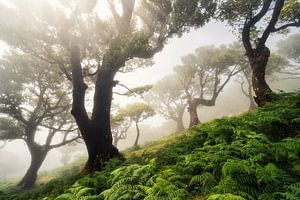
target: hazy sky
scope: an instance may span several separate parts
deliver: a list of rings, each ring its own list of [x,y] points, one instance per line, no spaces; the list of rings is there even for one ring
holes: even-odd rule
[[[211,22],[205,26],[197,30],[192,30],[188,33],[184,34],[181,38],[172,38],[161,52],[157,53],[154,57],[155,65],[147,69],[141,69],[136,72],[134,72],[127,74],[119,74],[116,78],[129,85],[137,85],[140,83],[153,83],[160,79],[164,76],[173,72],[173,67],[181,63],[181,57],[189,53],[193,53],[197,47],[208,45],[213,45],[228,44],[236,40],[236,36],[231,33],[228,28],[222,23]]]
[[[164,76],[173,72],[173,67],[181,63],[181,57],[189,53],[194,53],[195,49],[201,46],[212,45],[219,46],[217,45],[228,44],[238,40],[237,35],[233,34],[230,27],[226,26],[226,23],[216,22],[211,22],[203,27],[196,30],[192,29],[189,33],[184,34],[181,38],[174,38],[170,39],[168,43],[161,52],[157,53],[154,57],[155,64],[147,69],[140,69],[135,72],[130,73],[126,74],[118,74],[115,78],[130,86],[135,86],[143,84],[153,84]],[[267,46],[272,49],[276,49],[276,44],[278,41],[287,37],[286,35],[280,35],[276,34],[271,36],[267,42]],[[295,32],[300,31],[297,29],[292,29],[291,32]]]

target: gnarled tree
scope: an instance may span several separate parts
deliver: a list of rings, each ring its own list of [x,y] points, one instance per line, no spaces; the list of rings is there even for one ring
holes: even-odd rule
[[[145,100],[152,106],[154,107],[157,113],[158,113],[166,119],[175,121],[177,125],[177,131],[184,130],[183,119],[183,115],[187,104],[186,100],[182,97],[183,88],[178,79],[173,75],[165,76],[165,77],[158,81],[150,91],[150,93],[145,96]]]
[[[164,45],[170,37],[181,35],[192,27],[202,27],[214,13],[216,6],[215,0],[197,0],[193,1],[173,0],[122,0],[118,1],[112,0],[108,1],[111,17],[106,19],[100,18],[102,1],[93,0],[81,1],[69,1],[59,0],[62,4],[58,6],[56,2],[33,0],[25,0],[11,6],[1,5],[0,19],[9,18],[15,19],[9,23],[4,20],[0,21],[1,28],[0,37],[9,44],[49,62],[57,64],[66,75],[73,82],[73,98],[72,113],[81,132],[88,151],[88,159],[85,169],[87,171],[99,170],[103,167],[104,161],[112,157],[120,156],[118,150],[113,146],[110,122],[110,112],[113,88],[117,83],[114,79],[116,73],[124,68],[126,63],[134,58],[140,58],[144,59],[151,58],[156,53],[162,50]],[[85,94],[88,87],[86,76],[94,76],[94,101],[91,118],[87,114],[85,103]],[[46,7],[42,13],[34,8]],[[32,5],[31,8],[25,5]],[[39,48],[35,47],[37,43]]]
[[[0,63],[0,68],[1,84],[3,88],[0,92],[0,111],[1,115],[0,122],[0,140],[9,140],[20,139],[24,140],[29,150],[31,157],[31,163],[25,175],[18,185],[24,188],[32,187],[35,183],[37,177],[37,173],[49,151],[54,148],[59,147],[76,140],[80,138],[79,134],[76,130],[75,123],[72,119],[69,113],[71,106],[69,102],[68,85],[61,81],[57,73],[51,65],[42,61],[38,62],[35,58],[25,55],[12,52],[4,57]],[[45,136],[45,143],[37,142],[37,136]],[[54,137],[59,135],[63,136],[60,142],[53,142]]]
[[[112,117],[111,124],[113,140],[113,144],[116,148],[120,139],[121,140],[122,140],[127,138],[127,134],[128,130],[130,127],[132,123],[132,120],[124,115],[123,113],[118,112],[117,114]]]
[[[122,109],[120,109],[120,115],[126,118],[127,118],[135,124],[137,135],[133,146],[135,149],[138,145],[138,142],[140,135],[139,123],[151,117],[155,114],[155,112],[153,108],[147,104],[143,103],[134,103],[128,105]]]
[[[236,74],[242,70],[239,66],[239,62],[236,62],[234,58],[233,50],[224,46],[217,48],[213,46],[205,46],[197,49],[195,54],[190,54],[186,56],[182,57],[182,65],[179,65],[174,68],[177,77],[182,85],[184,89],[185,97],[188,103],[188,111],[190,115],[190,127],[194,126],[200,123],[197,112],[198,105],[210,106],[214,106],[217,98],[226,85],[232,77]]]
[[[267,102],[271,100],[271,95],[272,91],[265,79],[265,74],[270,55],[270,51],[266,44],[267,41],[271,34],[281,32],[290,27],[300,27],[300,4],[298,0],[226,0],[221,2],[219,10],[220,10],[220,17],[224,20],[228,21],[229,24],[237,29],[242,28],[241,35],[242,41],[252,72],[252,85],[256,96],[254,98],[259,107]]]
[[[240,66],[242,70],[242,71],[238,76],[238,77],[237,81],[240,83],[242,92],[249,100],[250,104],[249,105],[249,110],[251,110],[257,107],[253,97],[254,96],[253,91],[252,83],[251,79],[252,75],[252,71],[246,56],[245,57],[243,47],[241,43],[235,42],[231,47],[234,51],[235,59],[237,63],[238,61]],[[276,74],[281,74],[286,72],[286,71],[289,67],[289,63],[287,59],[282,56],[278,55],[279,54],[271,53],[270,58],[266,68],[266,72],[265,73],[267,79],[269,76],[269,80],[273,80],[276,79]]]

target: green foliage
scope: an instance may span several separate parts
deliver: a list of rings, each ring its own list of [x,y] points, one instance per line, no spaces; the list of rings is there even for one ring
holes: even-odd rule
[[[159,80],[145,97],[145,101],[155,108],[156,112],[157,112],[166,119],[170,119],[176,121],[177,125],[182,122],[182,119],[185,108],[187,104],[187,102],[182,98],[182,94],[183,88],[180,82],[176,77],[175,75],[168,75]],[[179,129],[184,127],[177,127]]]
[[[286,199],[289,200],[295,200],[299,199],[300,193],[300,182],[298,182],[293,184],[292,184],[287,187],[287,191],[283,193],[280,193],[281,197]]]
[[[226,20],[230,25],[237,29],[243,26],[244,22],[248,22],[250,20],[254,19],[263,8],[265,3],[267,2],[271,5],[265,8],[269,8],[265,12],[261,12],[261,17],[257,19],[262,22],[263,25],[256,25],[257,20],[252,26],[252,33],[256,36],[263,31],[266,26],[269,22],[271,18],[269,14],[272,13],[275,8],[274,4],[276,4],[271,1],[255,0],[227,0],[221,2],[219,6],[219,13],[218,18],[224,21]],[[289,24],[291,22],[299,22],[299,5],[300,7],[299,1],[295,0],[285,0],[282,10],[278,10],[280,15],[279,15],[277,24],[273,24],[279,27],[285,24]]]
[[[300,2],[296,0],[289,0],[287,1],[286,1],[285,5],[281,11],[279,19],[281,22],[284,21],[296,21],[298,19],[299,21],[300,7]]]
[[[190,181],[190,185],[193,186],[199,186],[199,189],[204,193],[209,193],[212,189],[217,183],[216,179],[215,181],[215,176],[211,173],[207,172],[203,172],[201,175],[197,175],[192,177]]]
[[[130,158],[123,164],[112,161],[105,170],[88,175],[80,178],[62,194],[55,199],[65,199],[105,199],[109,200],[126,199],[197,199],[197,197],[204,196],[210,200],[219,199],[246,200],[268,200],[287,199],[292,200],[299,199],[300,169],[299,165],[300,147],[300,126],[296,119],[300,117],[300,94],[293,93],[291,94],[282,94],[274,97],[274,102],[268,104],[264,107],[238,117],[218,119],[189,130],[189,136],[179,135],[170,136],[155,143],[151,143],[137,151],[131,152]],[[33,199],[41,199],[48,196],[48,200],[54,200],[50,190],[45,190],[43,196],[33,196]],[[12,199],[18,199],[17,196],[8,196]]]
[[[23,130],[21,125],[17,122],[8,118],[4,118],[0,117],[0,139],[3,140],[8,140],[17,139],[21,138],[23,134]]]
[[[262,0],[254,0],[248,1],[250,0],[229,0],[222,2],[222,3],[219,8],[219,18],[220,16],[222,20],[228,20],[228,21],[230,25],[234,25],[237,21],[241,21],[245,20],[246,17],[253,9],[254,11],[260,7],[262,3]]]
[[[153,86],[151,85],[146,85],[137,87],[133,88],[130,88],[130,90],[124,94],[127,96],[129,96],[140,95],[142,98],[144,94],[144,93],[148,92]]]
[[[128,117],[132,120],[136,122],[140,122],[154,115],[155,114],[154,109],[150,106],[144,103],[132,103],[134,104],[130,104],[126,107],[122,109],[120,109],[119,113],[120,113],[119,115],[124,117]]]
[[[246,199],[240,196],[235,195],[231,194],[214,194],[216,195],[212,195],[207,199],[210,200],[246,200]]]

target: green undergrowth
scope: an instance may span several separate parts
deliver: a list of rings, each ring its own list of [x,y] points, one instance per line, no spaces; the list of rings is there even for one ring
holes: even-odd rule
[[[43,171],[39,173],[36,185],[38,185],[34,189],[30,190],[23,190],[15,186],[21,178],[15,178],[10,182],[5,183],[1,183],[0,192],[0,200],[17,200],[42,199],[46,195],[51,197],[55,197],[64,192],[68,188],[79,178],[79,174],[84,165],[84,161],[85,163],[87,157],[83,156],[78,158],[74,162],[70,163],[58,168],[51,171]]]
[[[62,192],[56,192],[54,196],[51,190],[45,191],[44,195],[30,199],[55,200],[127,200],[135,199],[158,200],[176,199],[181,200],[189,199],[228,200],[279,200],[283,199],[292,200],[300,200],[300,94],[279,94],[274,101],[259,109],[236,117],[218,119],[208,123],[197,126],[184,133],[174,135],[150,144],[135,151],[131,150],[126,152],[128,158],[126,162],[115,160],[108,162],[106,169],[80,178],[73,184]],[[55,183],[54,191],[61,183]],[[18,199],[17,195],[10,199]]]
[[[56,178],[62,177],[66,177],[71,176],[75,174],[79,174],[81,170],[82,170],[87,159],[87,157],[85,156],[81,156],[77,158],[77,159],[70,163],[68,163],[51,171],[41,171],[38,175],[37,185],[43,185],[48,182]]]

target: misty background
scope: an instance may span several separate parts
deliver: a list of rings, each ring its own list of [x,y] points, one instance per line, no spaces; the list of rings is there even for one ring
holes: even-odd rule
[[[239,39],[230,30],[226,25],[222,23],[211,22],[198,30],[192,30],[188,33],[184,34],[181,38],[174,38],[170,40],[163,50],[154,56],[154,65],[147,68],[138,69],[133,72],[124,74],[120,73],[114,78],[130,88],[149,84],[153,84],[168,74],[173,73],[173,67],[181,63],[181,57],[189,53],[193,53],[195,49],[201,46],[212,45],[218,46],[222,44],[229,44]],[[226,86],[216,102],[216,106],[210,107],[200,106],[198,111],[199,117],[201,122],[206,122],[216,118],[220,118],[224,116],[233,116],[247,111],[249,106],[249,99],[245,97],[242,93],[240,85],[234,77]],[[6,143],[4,147],[0,149],[0,181],[5,181],[10,178],[23,176],[30,162],[30,155],[24,142],[20,140],[14,140]],[[143,144],[174,132],[176,128],[176,122],[168,121],[158,115],[153,116],[140,124],[141,134],[139,144]],[[292,91],[298,89],[300,84],[300,79],[290,79],[277,75],[278,77],[269,81],[270,85],[274,91]],[[40,171],[51,170],[63,165],[62,158],[64,149],[69,147],[61,147],[61,148],[50,151],[43,164]],[[133,145],[136,135],[135,126],[130,127],[127,138],[119,141],[118,148],[123,150]],[[121,107],[133,102],[144,100],[140,98],[126,97],[114,95],[114,102],[120,105]],[[78,148],[73,148],[70,159],[66,162],[68,163],[83,155],[86,155],[86,150],[84,144],[76,144]],[[279,41],[288,37],[287,35],[277,35],[268,40],[267,45],[271,50],[276,50],[276,43]],[[6,47],[4,43],[0,41],[0,54],[4,54]],[[188,127],[188,115],[186,111],[184,117],[185,127]],[[292,29],[292,33],[297,31]],[[43,140],[42,136],[39,140]]]

